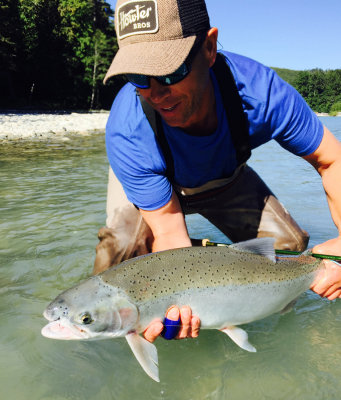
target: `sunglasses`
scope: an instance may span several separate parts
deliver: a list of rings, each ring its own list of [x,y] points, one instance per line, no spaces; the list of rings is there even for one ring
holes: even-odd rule
[[[168,75],[160,76],[153,76],[152,78],[158,81],[161,85],[167,86],[175,84],[179,82],[185,78],[189,74],[191,70],[190,65],[186,60],[176,71]],[[146,89],[150,88],[150,76],[137,74],[126,74],[127,79],[131,83],[136,87],[142,89]]]

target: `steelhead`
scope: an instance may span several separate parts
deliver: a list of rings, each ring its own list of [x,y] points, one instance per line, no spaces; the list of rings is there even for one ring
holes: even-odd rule
[[[42,329],[42,335],[49,338],[69,340],[74,339],[96,339],[125,337],[138,361],[147,374],[155,380],[159,381],[157,350],[155,346],[140,335],[154,318],[163,319],[166,311],[171,305],[189,305],[201,321],[201,329],[218,329],[225,333],[242,348],[252,352],[257,351],[248,341],[247,333],[237,326],[263,318],[286,309],[297,297],[308,289],[323,265],[323,261],[304,254],[297,257],[276,257],[273,238],[261,238],[247,241],[225,247],[194,247],[169,250],[138,257],[124,262],[84,281],[60,294],[46,309],[44,313],[45,318],[51,322]]]

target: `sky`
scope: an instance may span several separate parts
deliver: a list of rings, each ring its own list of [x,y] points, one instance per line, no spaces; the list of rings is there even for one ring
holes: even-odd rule
[[[221,45],[218,48],[244,55],[254,59],[268,66],[298,70],[318,68],[325,69],[341,69],[341,0],[206,0],[211,25],[218,28],[218,40]],[[116,0],[109,0],[110,4],[115,8]]]

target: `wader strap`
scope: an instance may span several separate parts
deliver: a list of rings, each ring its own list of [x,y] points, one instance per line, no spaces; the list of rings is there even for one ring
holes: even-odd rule
[[[172,154],[163,129],[161,117],[147,102],[141,95],[137,92],[144,112],[153,130],[157,140],[157,142],[161,148],[162,153],[165,159],[166,165],[166,175],[170,182],[174,182],[174,162]]]
[[[242,107],[242,103],[233,75],[222,54],[218,53],[217,54],[216,60],[212,68],[213,71],[217,80],[225,111],[232,139],[236,153],[237,164],[238,166],[247,161],[251,155],[251,149],[250,145],[248,123]]]

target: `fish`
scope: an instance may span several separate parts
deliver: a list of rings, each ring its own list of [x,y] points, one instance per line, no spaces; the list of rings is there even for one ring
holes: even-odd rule
[[[314,258],[307,252],[295,257],[278,257],[274,251],[274,238],[258,238],[222,247],[195,247],[181,248],[152,253],[127,260],[97,275],[92,276],[60,294],[48,305],[43,314],[49,322],[41,331],[42,335],[48,338],[66,340],[90,340],[125,337],[134,355],[146,373],[155,381],[159,382],[158,356],[156,346],[145,339],[141,334],[154,319],[163,319],[166,311],[172,305],[182,306],[188,304],[201,321],[201,329],[216,329],[226,334],[241,348],[250,352],[256,352],[255,348],[248,340],[247,332],[239,327],[278,312],[287,312],[297,298],[310,287],[317,275],[324,267],[323,260]]]

